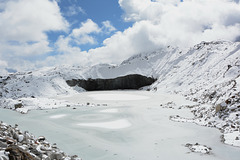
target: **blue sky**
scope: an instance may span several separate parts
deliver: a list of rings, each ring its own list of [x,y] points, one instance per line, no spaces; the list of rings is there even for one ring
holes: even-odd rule
[[[46,0],[0,0],[0,74],[4,74],[8,71],[22,71],[38,69],[44,67],[50,67],[62,65],[70,65],[88,66],[103,63],[111,63],[118,64],[129,57],[142,52],[150,52],[170,45],[182,48],[190,47],[202,41],[227,40],[234,41],[240,37],[240,5],[239,0],[154,0]]]

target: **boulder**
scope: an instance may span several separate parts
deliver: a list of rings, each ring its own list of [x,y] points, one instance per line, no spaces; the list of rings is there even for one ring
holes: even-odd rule
[[[64,155],[61,153],[52,153],[50,156],[50,158],[55,160],[59,160],[63,159]]]
[[[1,141],[0,142],[0,148],[7,148],[7,144]]]
[[[40,142],[47,140],[46,139],[44,136],[40,136],[40,138],[39,136],[37,140]]]
[[[227,107],[225,103],[219,103],[221,104],[217,104],[215,108],[215,111],[216,113],[224,111],[226,108]]]
[[[15,109],[15,110],[19,108],[23,108],[23,104],[21,103],[16,104],[14,105]]]
[[[26,151],[22,149],[16,145],[10,145],[5,151],[9,152],[9,160],[36,160],[36,158],[35,158]]]
[[[31,148],[33,147],[29,148],[30,152],[37,156],[38,157],[42,158],[42,153],[40,152],[35,148]]]

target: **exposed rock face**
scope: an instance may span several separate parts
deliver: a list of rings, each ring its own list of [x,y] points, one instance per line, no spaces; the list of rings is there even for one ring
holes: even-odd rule
[[[76,85],[83,88],[88,91],[103,90],[108,90],[127,89],[138,89],[142,87],[150,85],[156,81],[156,79],[150,77],[146,77],[141,75],[133,74],[135,75],[130,75],[119,77],[112,79],[92,79],[84,80],[80,79],[76,80],[76,79],[66,81],[69,86],[76,86]]]

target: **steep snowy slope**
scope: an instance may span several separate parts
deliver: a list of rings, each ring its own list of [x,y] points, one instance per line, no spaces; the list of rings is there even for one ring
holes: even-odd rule
[[[217,42],[209,42],[211,43],[203,42],[195,46],[185,53],[177,55],[172,55],[163,59],[155,68],[158,68],[157,74],[159,75],[158,80],[155,85],[157,87],[168,91],[172,91],[196,98],[196,100],[205,102],[212,101],[215,103],[220,101],[224,99],[230,95],[233,90],[230,89],[233,87],[237,87],[235,80],[240,76],[240,43],[235,43],[229,42],[219,41]],[[167,60],[169,62],[163,62]],[[210,92],[211,96],[209,94]]]

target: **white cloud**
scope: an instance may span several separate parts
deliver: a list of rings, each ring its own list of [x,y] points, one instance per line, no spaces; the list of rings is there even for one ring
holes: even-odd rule
[[[34,56],[48,53],[51,49],[49,46],[48,38],[45,32],[52,31],[67,31],[69,25],[67,21],[63,18],[60,12],[60,8],[55,0],[8,0],[0,3],[0,55],[3,60],[8,62],[8,66],[17,69],[16,67],[22,67],[21,63],[23,63],[26,56]],[[15,63],[20,62],[19,66]]]
[[[76,43],[80,45],[81,44],[86,44],[88,43],[93,44],[97,43],[97,42],[94,37],[89,34],[94,34],[94,33],[96,34],[100,32],[101,32],[101,30],[97,24],[90,19],[89,19],[86,21],[81,23],[81,24],[80,28],[74,29],[73,30],[71,34],[70,35],[70,36]]]
[[[82,52],[70,51],[70,52],[63,54],[62,54],[55,56],[48,56],[44,61],[40,61],[36,62],[36,65],[39,67],[53,66],[70,65],[82,65],[82,66],[86,65],[90,65],[91,63],[91,55],[84,51]]]
[[[58,6],[55,1],[43,0],[39,1],[39,0],[11,0],[6,2],[4,11],[0,13],[0,28],[1,40],[11,40],[23,42],[30,41],[37,41],[46,40],[47,38],[46,34],[43,32],[48,31],[65,30],[68,28],[68,24],[66,20],[62,17]]]
[[[85,51],[80,51],[82,50],[78,47],[77,47],[70,45],[70,43],[72,40],[70,36],[64,37],[65,36],[60,36],[57,41],[55,45],[58,53],[62,53],[53,56],[49,56],[43,61],[37,61],[36,64],[39,67],[49,66],[64,65],[86,65],[90,63],[89,59],[90,55]]]
[[[106,20],[108,21],[104,21],[102,22],[103,26],[102,29],[104,33],[110,33],[117,30],[116,29],[113,25],[112,25],[110,21]]]
[[[154,9],[153,7],[149,7],[152,5],[153,6],[151,1],[149,0],[140,0],[142,1],[136,0],[119,0],[119,4],[121,8],[125,11],[124,19],[127,21],[137,21],[143,18],[144,17],[143,15],[147,10],[147,8],[151,8]]]
[[[88,19],[86,22],[82,22],[80,28],[76,29],[73,29],[72,34],[72,36],[77,37],[81,35],[93,33],[99,33],[101,30],[96,23],[91,20],[92,19]]]
[[[7,62],[5,61],[0,60],[0,74],[1,76],[6,74],[9,72],[6,70],[7,64]]]
[[[5,67],[7,67],[7,62],[5,61],[0,60],[0,68]]]
[[[13,58],[18,58],[30,56],[35,56],[48,53],[49,52],[52,50],[48,45],[49,45],[49,42],[46,40],[41,40],[43,41],[30,42],[32,43],[26,42],[14,42],[17,44],[10,43],[12,42],[7,42],[1,41],[0,44],[0,53],[2,53],[5,58],[9,57],[10,56]]]
[[[86,14],[85,10],[79,6],[74,5],[70,6],[69,5],[67,12],[63,14],[66,16],[71,16],[76,15],[80,13],[82,14]]]
[[[74,47],[69,44],[71,40],[71,37],[66,37],[60,36],[57,41],[55,45],[56,45],[57,49],[58,52],[66,54],[73,53],[80,53],[81,51],[82,50],[78,47]]]

